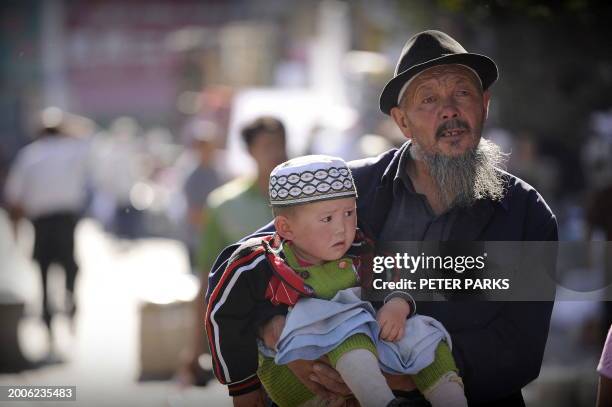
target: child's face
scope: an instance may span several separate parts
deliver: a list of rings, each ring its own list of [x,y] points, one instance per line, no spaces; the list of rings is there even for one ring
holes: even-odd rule
[[[286,217],[289,234],[282,236],[293,241],[293,247],[298,257],[313,264],[340,259],[348,251],[355,237],[357,223],[355,198],[343,198],[333,200],[321,201],[297,207]]]

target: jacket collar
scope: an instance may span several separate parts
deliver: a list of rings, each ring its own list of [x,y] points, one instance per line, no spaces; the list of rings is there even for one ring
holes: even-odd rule
[[[383,173],[381,179],[381,183],[384,184],[388,182],[392,182],[392,181],[397,173],[400,160],[405,151],[410,147],[411,141],[407,140],[401,147],[395,151],[394,155]]]

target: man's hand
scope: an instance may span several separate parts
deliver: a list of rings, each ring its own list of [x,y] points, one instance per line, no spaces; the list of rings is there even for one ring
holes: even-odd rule
[[[409,375],[393,375],[382,372],[386,379],[389,387],[394,390],[411,391],[416,389],[416,385],[414,383],[412,379]]]
[[[387,341],[394,342],[398,341],[403,338],[406,320],[406,319],[410,312],[410,306],[408,302],[401,298],[396,297],[389,300],[377,313],[377,321],[380,327],[380,338]]]
[[[238,396],[233,396],[233,407],[265,407],[265,394],[262,386],[257,390]]]
[[[276,346],[277,344],[285,324],[286,317],[282,315],[276,315],[267,322],[260,328],[259,333],[260,338],[262,339],[266,347],[270,349],[276,350]]]
[[[338,372],[326,363],[322,361],[298,360],[288,363],[288,367],[295,375],[308,389],[321,398],[329,400],[338,399],[343,399],[344,396],[351,394],[350,390],[343,381]]]

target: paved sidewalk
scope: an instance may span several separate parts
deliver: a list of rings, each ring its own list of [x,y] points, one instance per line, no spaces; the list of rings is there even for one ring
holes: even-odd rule
[[[83,220],[77,230],[77,255],[81,268],[77,283],[78,307],[75,336],[71,336],[68,321],[60,316],[54,322],[56,334],[56,349],[65,362],[19,373],[0,375],[0,385],[28,384],[33,385],[77,385],[77,401],[60,403],[47,401],[35,403],[11,402],[0,402],[0,405],[37,406],[158,406],[230,406],[231,402],[224,387],[214,381],[204,388],[179,389],[174,382],[164,381],[139,383],[139,328],[138,309],[140,298],[159,298],[162,302],[170,287],[178,286],[179,294],[188,297],[193,294],[193,287],[185,283],[189,278],[186,254],[179,242],[162,239],[147,239],[124,246],[105,234],[94,221]],[[47,346],[46,330],[37,316],[40,309],[38,271],[26,261],[26,270],[13,271],[23,273],[29,284],[35,286],[26,309],[31,316],[25,319],[19,328],[23,352],[32,358],[44,356]],[[18,249],[27,254],[28,242]]]

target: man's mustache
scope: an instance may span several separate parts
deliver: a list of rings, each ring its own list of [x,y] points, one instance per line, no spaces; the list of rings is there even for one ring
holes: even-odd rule
[[[436,133],[436,138],[439,138],[443,136],[443,133],[449,130],[458,130],[458,129],[470,131],[471,129],[467,122],[460,119],[450,119],[443,123],[437,128]]]

